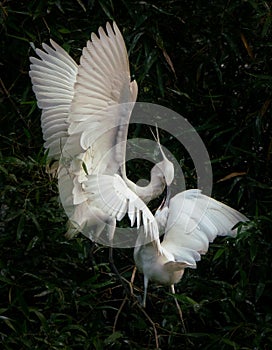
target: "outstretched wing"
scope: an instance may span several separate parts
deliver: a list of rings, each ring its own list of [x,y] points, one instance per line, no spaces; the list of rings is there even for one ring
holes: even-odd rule
[[[122,178],[116,174],[114,176],[108,175],[100,175],[89,175],[87,180],[83,185],[83,191],[88,199],[87,203],[90,203],[91,206],[100,208],[103,212],[119,221],[123,219],[126,214],[128,215],[132,227],[135,223],[138,230],[141,224],[143,225],[144,233],[150,243],[153,241],[157,242],[159,238],[158,226],[153,215],[142,200],[132,191],[127,186]]]
[[[180,193],[171,199],[169,207],[169,212],[166,229],[165,237],[162,244],[163,248],[172,253],[175,257],[176,261],[185,261],[184,253],[188,260],[188,253],[191,250],[200,254],[205,254],[209,246],[209,242],[213,242],[216,236],[235,236],[238,230],[233,228],[237,223],[246,221],[247,219],[244,215],[224,204],[202,194],[200,190],[192,189]]]
[[[70,157],[83,157],[86,150],[91,156],[78,164],[81,171],[83,164],[88,174],[103,173],[114,174],[125,161],[125,157],[127,133],[130,117],[137,95],[137,85],[135,81],[131,82],[128,57],[126,47],[122,35],[114,22],[113,27],[107,22],[106,29],[106,33],[100,26],[98,38],[93,32],[91,39],[83,50],[76,79],[74,96],[71,104],[71,108],[69,116],[69,136],[73,141],[69,143],[65,149],[65,158]]]
[[[62,203],[66,211],[74,205],[80,205],[87,200],[86,196],[82,191],[82,184],[87,180],[87,176],[93,174],[112,174],[120,173],[120,167],[124,166],[128,126],[132,109],[137,96],[137,83],[130,81],[129,65],[127,52],[123,38],[115,23],[113,23],[113,27],[107,22],[106,33],[100,26],[98,38],[95,34],[91,34],[91,39],[83,50],[76,79],[74,96],[71,105],[69,117],[69,137],[63,150],[61,166],[67,169],[69,176],[68,178],[63,170],[59,176],[59,185]],[[67,198],[65,189],[61,189],[62,183],[68,182],[73,194],[72,202]]]
[[[104,225],[109,224],[113,226],[112,219],[119,221],[127,214],[130,220],[132,227],[135,223],[138,230],[142,224],[146,240],[150,242],[154,241],[157,245],[160,253],[159,235],[157,223],[153,215],[145,204],[134,192],[129,189],[122,178],[118,175],[107,175],[99,174],[97,175],[88,175],[86,180],[82,185],[82,191],[86,200],[77,206],[81,208],[79,213],[75,208],[76,214],[74,216],[72,211],[70,216],[74,218],[79,217],[76,221],[80,222],[81,230],[86,236],[98,241],[99,235],[98,229],[93,229],[94,226],[98,227],[100,222],[100,228]],[[104,244],[113,245],[112,240],[113,242],[114,230],[109,238],[107,243],[104,238]],[[114,245],[121,247],[121,237],[116,237]],[[134,233],[134,237],[127,237],[127,241],[136,241],[136,236]],[[130,234],[126,229],[124,234]],[[63,190],[66,184],[63,184]]]
[[[42,43],[43,51],[36,48],[36,54],[41,58],[30,57],[31,64],[29,73],[33,85],[33,89],[38,103],[38,107],[42,109],[41,124],[45,142],[44,147],[49,150],[48,157],[58,160],[60,159],[61,151],[68,137],[68,118],[70,106],[74,95],[74,86],[78,69],[77,65],[67,52],[52,40],[50,41],[52,47]]]
[[[69,136],[62,152],[61,165],[59,169],[59,189],[62,203],[69,218],[74,218],[76,226],[84,227],[85,234],[89,226],[94,223],[96,218],[91,216],[103,216],[98,199],[90,201],[83,187],[91,181],[89,176],[97,174],[111,175],[120,173],[125,161],[127,133],[130,117],[137,95],[137,85],[135,81],[131,82],[127,52],[123,38],[116,24],[111,25],[107,22],[106,31],[99,27],[99,37],[94,34],[91,35],[91,40],[83,50],[74,88],[74,94],[68,119],[69,125],[68,132]],[[105,212],[108,216],[119,219],[121,215]],[[95,214],[90,208],[99,208],[99,215]]]

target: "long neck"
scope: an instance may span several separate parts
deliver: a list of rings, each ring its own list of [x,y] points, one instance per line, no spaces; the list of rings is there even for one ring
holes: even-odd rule
[[[160,171],[159,173],[153,170],[156,166],[152,168],[151,173],[151,179],[148,185],[146,186],[139,186],[130,180],[129,180],[125,175],[124,180],[129,188],[141,198],[144,202],[148,202],[153,199],[159,196],[163,191],[165,187],[165,181]]]

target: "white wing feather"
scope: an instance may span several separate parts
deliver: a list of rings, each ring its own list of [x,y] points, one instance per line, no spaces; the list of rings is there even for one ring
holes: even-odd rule
[[[150,241],[158,241],[159,234],[156,220],[145,204],[134,192],[129,189],[118,173],[125,160],[127,132],[131,112],[137,97],[137,83],[130,81],[130,75],[128,58],[124,40],[117,26],[113,23],[113,28],[107,23],[107,35],[101,27],[99,33],[99,38],[93,33],[91,37],[83,51],[74,88],[74,96],[72,101],[68,120],[69,124],[69,137],[62,153],[62,160],[59,175],[59,185],[62,204],[71,217],[75,219],[77,225],[83,229],[83,233],[92,238],[96,236],[101,227],[93,229],[97,221],[116,219],[120,221],[127,213],[133,227],[135,221],[138,228],[142,223],[146,235]]]
[[[91,175],[87,176],[87,180],[82,184],[83,191],[88,199],[87,202],[91,207],[97,207],[101,209],[110,216],[116,218],[119,222],[127,214],[131,222],[131,226],[133,226],[136,219],[136,224],[138,228],[143,224],[144,232],[149,241],[158,241],[159,237],[158,227],[155,218],[146,205],[134,192],[129,189],[122,178],[116,174],[114,176],[108,175]]]
[[[122,36],[118,28],[114,22],[113,29],[107,22],[107,35],[102,28],[99,28],[99,38],[93,33],[91,39],[83,50],[76,80],[74,97],[71,106],[71,112],[69,116],[69,134],[77,137],[81,148],[81,152],[85,152],[88,148],[92,148],[93,157],[92,162],[91,173],[95,172],[106,172],[105,163],[108,168],[108,173],[116,173],[116,163],[118,168],[125,160],[125,156],[127,135],[127,131],[131,112],[137,97],[137,85],[135,81],[131,82],[130,77],[129,65],[126,47]],[[110,161],[105,159],[104,155],[114,147],[114,151],[111,154]],[[103,158],[103,169],[96,171],[96,166],[101,162],[101,158]],[[74,151],[71,143],[71,148],[66,148],[67,154],[74,155]]]
[[[244,215],[224,204],[202,194],[200,190],[192,189],[180,193],[171,199],[169,206],[169,212],[167,224],[165,231],[165,236],[161,246],[168,252],[174,255],[176,261],[188,261],[188,249],[203,255],[207,252],[209,245],[217,236],[224,236],[226,235],[235,236],[238,230],[233,228],[237,223],[246,221],[247,219]]]
[[[38,101],[38,107],[42,109],[41,125],[45,142],[45,148],[49,150],[49,157],[59,160],[62,148],[67,140],[68,134],[68,116],[71,103],[74,93],[74,85],[78,69],[77,65],[64,49],[63,49],[52,40],[50,40],[52,47],[45,44],[42,45],[44,51],[36,48],[36,54],[41,58],[30,57],[31,62],[29,75],[30,75],[37,101]]]
[[[49,156],[62,159],[59,168],[59,188],[61,200],[69,218],[76,221],[74,225],[84,230],[84,234],[92,238],[103,229],[103,221],[121,220],[127,212],[133,226],[136,220],[137,227],[143,224],[146,235],[150,236],[150,241],[158,241],[159,234],[157,224],[153,216],[142,200],[133,192],[129,189],[120,176],[115,174],[120,173],[125,160],[127,133],[131,112],[137,97],[137,85],[135,81],[131,82],[127,52],[123,38],[115,23],[111,26],[107,22],[106,31],[99,27],[99,38],[94,33],[83,50],[79,67],[65,51],[52,41],[50,46],[43,44],[43,51],[37,48],[36,52],[40,59],[31,57],[31,69],[30,74],[39,107],[43,110],[41,121],[45,141],[45,147],[49,149]]]

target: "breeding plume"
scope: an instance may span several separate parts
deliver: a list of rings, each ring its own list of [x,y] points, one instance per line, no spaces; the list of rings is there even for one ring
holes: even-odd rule
[[[162,161],[152,168],[149,186],[139,187],[126,177],[125,158],[128,127],[131,113],[137,97],[137,84],[135,80],[131,81],[127,51],[123,38],[116,24],[111,25],[107,22],[106,31],[99,27],[99,36],[92,34],[91,39],[83,50],[78,66],[68,53],[51,39],[51,46],[42,43],[43,50],[36,49],[37,58],[31,57],[30,76],[39,106],[42,110],[41,124],[48,157],[59,162],[58,168],[59,188],[62,204],[73,225],[88,237],[98,241],[102,231],[106,228],[106,244],[113,244],[116,221],[128,214],[132,226],[136,222],[138,227],[143,223],[145,235],[149,241],[156,241],[160,250],[157,222],[144,202],[156,197],[163,192],[165,185],[170,185],[174,175],[173,165],[162,152]]]
[[[237,229],[233,227],[240,222],[248,220],[243,214],[216,200],[202,194],[200,190],[196,189],[191,189],[179,193],[172,198],[168,204],[168,197],[162,207],[157,210],[155,217],[158,223],[160,230],[165,234],[159,251],[153,242],[144,244],[145,239],[144,235],[139,235],[137,245],[134,250],[134,257],[136,265],[140,271],[144,274],[144,295],[143,304],[145,307],[147,290],[149,280],[162,284],[171,286],[172,291],[174,294],[174,285],[180,281],[183,275],[185,267],[196,268],[196,262],[200,260],[201,254],[205,254],[209,247],[209,243],[213,241],[217,236],[235,236],[237,233]]]

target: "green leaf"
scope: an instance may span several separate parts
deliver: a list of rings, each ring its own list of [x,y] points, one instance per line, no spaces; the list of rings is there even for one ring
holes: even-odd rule
[[[16,238],[18,240],[20,240],[22,236],[23,230],[24,232],[25,222],[25,214],[23,214],[25,213],[21,214],[17,227]]]
[[[226,249],[227,248],[220,248],[222,249],[218,249],[215,254],[213,258],[213,262],[214,261],[220,258],[224,253]]]
[[[117,331],[115,332],[113,332],[110,336],[106,338],[104,342],[106,344],[104,345],[116,344],[116,341],[124,336],[123,335],[121,332]]]
[[[35,247],[38,241],[39,241],[39,237],[38,236],[34,236],[29,243],[27,247],[26,252],[28,252]]]
[[[12,323],[13,320],[10,319],[4,316],[0,316],[0,320],[2,319],[7,326],[13,331],[16,332],[16,330]]]
[[[259,282],[256,289],[255,300],[257,302],[261,296],[262,296],[265,289],[265,285],[266,287],[265,283],[261,282]]]

